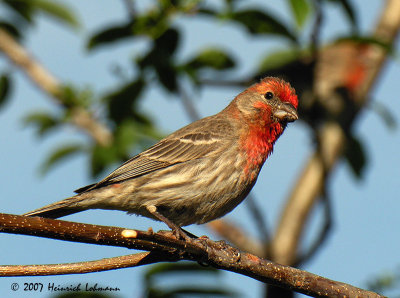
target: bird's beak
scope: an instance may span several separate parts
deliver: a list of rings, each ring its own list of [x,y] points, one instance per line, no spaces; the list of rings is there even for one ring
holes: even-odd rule
[[[296,110],[293,105],[285,103],[282,103],[277,107],[273,113],[273,115],[281,121],[290,122],[292,122],[298,119],[298,115]]]

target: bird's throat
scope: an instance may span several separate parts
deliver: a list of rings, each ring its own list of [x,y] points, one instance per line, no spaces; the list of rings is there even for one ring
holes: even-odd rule
[[[242,140],[242,147],[246,153],[246,162],[245,171],[251,172],[256,171],[258,175],[258,173],[268,156],[272,153],[274,144],[279,137],[282,133],[284,128],[279,123],[269,124],[265,126],[259,126],[255,125],[251,127],[249,134]]]

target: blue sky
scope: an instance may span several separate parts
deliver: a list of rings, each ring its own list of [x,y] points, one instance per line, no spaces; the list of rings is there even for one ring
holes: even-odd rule
[[[378,116],[370,110],[365,110],[356,124],[356,131],[367,146],[369,162],[364,181],[355,181],[345,163],[338,163],[328,188],[333,199],[334,223],[330,237],[315,257],[304,269],[323,276],[365,288],[366,281],[377,274],[396,269],[399,263],[400,240],[396,232],[400,224],[398,192],[400,176],[400,129],[388,130]],[[20,72],[16,71],[16,82],[12,99],[0,113],[0,135],[2,139],[0,150],[2,212],[20,214],[71,195],[74,189],[92,182],[87,169],[88,158],[82,156],[69,160],[43,177],[38,174],[41,163],[52,149],[70,141],[84,140],[84,136],[71,127],[54,134],[43,140],[36,137],[33,129],[23,127],[22,119],[30,110],[58,110],[43,93],[35,88]],[[120,1],[70,1],[64,1],[77,12],[83,24],[82,31],[73,32],[41,16],[36,27],[30,29],[26,46],[55,76],[66,82],[72,82],[80,86],[91,85],[99,92],[109,90],[118,85],[118,79],[111,73],[112,65],[118,64],[125,68],[130,58],[146,46],[144,42],[136,44],[123,43],[116,47],[108,47],[93,53],[87,53],[84,48],[84,37],[101,27],[117,21],[126,15]],[[289,191],[312,149],[311,134],[305,125],[299,121],[290,125],[277,144],[274,153],[267,161],[254,189],[257,201],[270,226],[274,227]],[[73,262],[98,259],[132,253],[127,249],[96,246],[22,236],[1,234],[1,264],[39,264]],[[211,25],[199,20],[177,20],[178,25],[185,23],[181,56],[188,57],[196,49],[211,44],[223,46],[241,58],[238,73],[245,73],[256,67],[256,62],[266,50],[285,46],[276,38],[253,38],[221,22]],[[43,297],[43,293],[37,294],[10,291],[11,284],[29,282],[54,283],[64,285],[89,282],[121,288],[120,297],[140,297],[143,267],[98,273],[62,276],[6,278],[0,279],[0,290],[9,297]],[[171,132],[190,122],[178,100],[167,95],[160,89],[148,91],[142,107],[155,121],[163,132]],[[93,210],[70,216],[67,220],[125,227],[165,229],[163,225],[147,219],[127,215],[121,212]],[[396,114],[400,110],[399,89],[400,66],[398,59],[389,61],[372,94],[373,99],[386,105]],[[240,90],[219,88],[210,88],[191,95],[202,116],[216,113],[229,103]],[[236,274],[223,272],[217,279],[200,280],[233,288],[248,297],[259,297],[263,289],[259,282]],[[355,1],[363,32],[367,32],[375,23],[382,1],[369,1],[367,5],[361,0]],[[348,24],[337,9],[331,8],[322,35],[327,40],[346,30]],[[244,203],[227,216],[254,235],[258,235]],[[287,20],[289,16],[285,1],[268,1],[266,7]],[[312,233],[321,221],[321,211],[316,207],[304,244],[312,239]],[[209,230],[200,226],[191,226],[187,229],[196,234],[210,234]],[[13,68],[1,60],[1,67]]]

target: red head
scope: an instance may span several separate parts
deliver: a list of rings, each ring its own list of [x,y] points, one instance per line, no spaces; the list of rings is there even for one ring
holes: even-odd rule
[[[288,83],[281,79],[272,77],[267,77],[253,85],[237,96],[233,103],[237,114],[247,125],[242,125],[241,145],[245,152],[248,163],[246,167],[247,170],[254,169],[253,177],[255,177],[268,155],[272,152],[274,144],[284,130],[288,122],[292,122],[298,119],[297,111],[298,99],[294,89]]]
[[[235,101],[239,110],[245,118],[252,122],[262,121],[266,123],[280,123],[285,126],[287,122],[292,122],[298,119],[297,113],[298,99],[294,89],[285,81],[281,79],[272,77],[266,77],[259,82],[253,85],[237,96]]]
[[[267,92],[271,92],[278,98],[283,102],[290,104],[297,110],[298,104],[298,99],[294,89],[293,89],[289,83],[281,79],[273,77],[266,77],[259,82],[253,85],[247,89],[247,91],[254,92],[258,93],[265,96]]]

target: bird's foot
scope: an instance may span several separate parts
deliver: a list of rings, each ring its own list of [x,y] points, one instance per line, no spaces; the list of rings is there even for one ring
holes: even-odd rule
[[[185,240],[183,241],[189,242],[191,239],[192,238],[188,236],[183,229],[178,226],[174,227],[176,228],[171,228],[172,230],[172,232],[176,239],[181,240]]]
[[[180,240],[184,240],[188,242],[193,238],[197,238],[198,237],[188,232],[183,230],[180,226],[177,225],[173,222],[157,211],[157,207],[153,205],[151,205],[146,207],[147,211],[154,216],[154,217],[163,222],[172,230],[172,232],[176,239]]]

